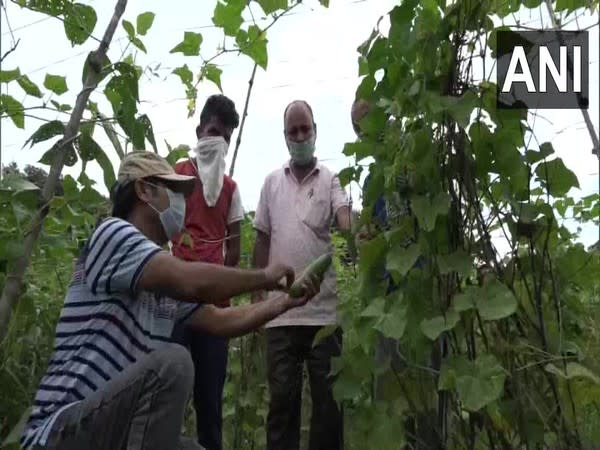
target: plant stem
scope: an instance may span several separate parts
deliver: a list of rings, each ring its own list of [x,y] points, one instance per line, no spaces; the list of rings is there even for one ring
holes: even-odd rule
[[[248,114],[248,110],[251,93],[254,84],[254,80],[258,66],[255,62],[252,72],[251,76],[248,83],[249,84],[247,93],[239,132],[237,137],[236,144],[229,172],[229,176],[233,177],[235,166],[236,161],[240,145],[241,145],[241,140],[246,118]]]

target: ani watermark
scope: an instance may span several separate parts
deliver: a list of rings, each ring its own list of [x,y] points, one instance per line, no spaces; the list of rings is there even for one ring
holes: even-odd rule
[[[499,31],[497,33],[497,107],[501,109],[589,109],[589,47],[587,31]]]

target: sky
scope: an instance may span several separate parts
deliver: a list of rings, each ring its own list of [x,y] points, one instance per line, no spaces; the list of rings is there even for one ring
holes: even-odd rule
[[[353,163],[342,154],[343,145],[356,139],[350,121],[350,109],[359,80],[356,48],[368,37],[380,17],[399,2],[390,0],[331,0],[329,8],[321,7],[316,0],[306,0],[268,31],[268,70],[257,69],[234,176],[240,188],[245,210],[255,210],[265,175],[283,165],[288,155],[283,135],[283,110],[290,101],[303,98],[312,105],[318,127],[317,155],[322,162],[336,172]],[[198,109],[194,117],[188,119],[184,89],[178,77],[170,74],[173,69],[185,63],[195,72],[202,66],[200,58],[168,53],[183,37],[184,31],[202,32],[203,38],[201,54],[205,59],[214,55],[222,41],[222,31],[211,25],[215,1],[196,1],[130,0],[123,18],[134,23],[138,14],[149,10],[156,14],[154,25],[142,40],[150,54],[137,53],[136,63],[141,66],[160,64],[157,77],[143,77],[140,83],[140,113],[147,113],[152,122],[160,154],[167,155],[166,141],[173,147],[180,144],[194,145],[199,112],[206,97],[220,91],[210,82],[199,84]],[[98,46],[93,39],[73,48],[64,35],[62,22],[18,7],[9,1],[2,13],[1,53],[9,49],[13,38],[20,39],[19,47],[4,61],[2,70],[18,67],[41,87],[46,73],[66,76],[69,91],[55,100],[72,104],[81,86],[81,69],[87,53]],[[591,154],[592,144],[579,110],[542,110],[534,123],[539,142],[550,141],[567,166],[578,176],[582,188],[571,193],[576,197],[598,192],[598,158]],[[23,143],[43,122],[26,117],[25,130],[19,130],[8,119],[1,122],[1,148],[3,166],[15,161],[20,166],[35,164],[51,145],[51,141],[22,149]],[[224,93],[233,99],[240,114],[243,109],[253,63],[247,56],[227,53],[214,60],[223,69],[222,84]],[[598,26],[590,30],[590,70],[591,104],[589,112],[598,134],[599,123]],[[100,39],[113,11],[115,0],[82,1],[92,5],[99,15],[93,35]],[[523,11],[514,17],[532,27],[549,26],[548,14]],[[118,60],[127,42],[126,32],[119,26],[109,53],[111,60]],[[119,160],[102,132],[96,132],[95,137],[108,153],[116,170]],[[88,166],[87,175],[99,182],[98,189],[106,195],[100,168],[94,163]],[[598,239],[598,229],[592,225],[584,229],[582,240],[588,246]],[[1,86],[2,91],[24,101],[24,95],[17,83]],[[69,116],[41,111],[30,112],[42,118],[67,120]],[[596,21],[589,16],[567,25],[572,29],[591,25]],[[361,202],[357,184],[347,188],[355,206]],[[253,2],[255,15],[260,25],[265,26],[270,20],[261,20],[261,9]],[[79,164],[64,171],[76,177],[80,170]],[[227,160],[229,166],[237,134],[234,134]],[[108,104],[100,102],[101,109],[109,116],[111,111]],[[99,101],[103,95],[95,91],[91,100]],[[30,98],[25,101],[29,106],[41,103]],[[387,29],[385,19],[381,29]],[[13,33],[8,30],[7,18]]]

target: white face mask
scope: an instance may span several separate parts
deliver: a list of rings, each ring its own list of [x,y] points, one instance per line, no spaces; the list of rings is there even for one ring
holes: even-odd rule
[[[225,159],[228,151],[229,145],[222,136],[207,136],[199,139],[194,150],[197,169],[202,186],[204,199],[209,207],[213,207],[218,200],[222,189],[224,175],[226,166]]]
[[[170,240],[183,230],[185,223],[186,204],[184,194],[175,192],[165,187],[161,187],[166,190],[169,200],[169,206],[161,212],[150,203],[147,204],[157,212],[167,238]],[[147,182],[145,183],[160,189],[160,186]]]

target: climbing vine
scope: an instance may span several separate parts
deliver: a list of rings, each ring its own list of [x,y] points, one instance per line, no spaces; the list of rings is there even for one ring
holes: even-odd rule
[[[360,245],[358,296],[342,305],[344,329],[350,336],[338,365],[337,395],[360,420],[356,434],[375,449],[398,448],[400,438],[418,448],[587,448],[593,440],[580,432],[586,425],[586,405],[599,405],[597,361],[582,351],[584,311],[598,291],[598,281],[585,275],[599,271],[598,250],[587,251],[562,222],[568,213],[598,225],[600,200],[596,193],[575,202],[567,193],[579,186],[577,178],[556,155],[551,142],[537,143],[528,111],[496,109],[496,88],[485,65],[501,56],[496,47],[497,31],[511,28],[493,23],[526,8],[541,8],[542,1],[465,1],[405,0],[389,13],[390,28],[386,36],[376,29],[359,49],[359,71],[363,78],[356,95],[375,106],[360,123],[365,134],[359,142],[347,144],[343,153],[356,158],[357,165],[342,172],[343,182],[359,181],[365,157],[375,158],[368,168],[371,179],[366,189],[361,225],[372,223],[371,210],[376,198],[383,193],[391,210],[402,211],[402,199],[409,199],[410,211]],[[397,340],[402,363],[377,365],[372,361],[379,334]],[[558,2],[553,9],[563,17],[583,7],[596,12],[599,2]],[[495,247],[495,231],[510,249],[502,256]],[[373,377],[378,377],[383,399],[373,394]],[[475,79],[475,65],[483,65],[484,79]],[[390,292],[386,269],[398,288]]]

